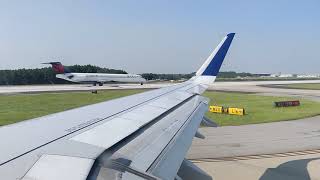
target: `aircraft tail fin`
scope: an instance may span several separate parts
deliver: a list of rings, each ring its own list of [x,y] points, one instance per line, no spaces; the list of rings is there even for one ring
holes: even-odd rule
[[[60,63],[62,62],[49,62],[47,63],[41,63],[44,64],[50,64],[52,65],[52,69],[53,69],[55,73],[60,74],[70,73],[71,72]]]

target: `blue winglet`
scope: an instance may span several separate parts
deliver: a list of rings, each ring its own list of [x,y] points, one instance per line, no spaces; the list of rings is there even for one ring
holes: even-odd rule
[[[235,33],[229,33],[225,38],[219,45],[212,55],[213,56],[211,60],[204,70],[202,69],[200,69],[204,72],[200,72],[198,73],[202,73],[198,75],[209,76],[217,76],[218,73],[225,57],[227,53],[232,41],[234,37]]]

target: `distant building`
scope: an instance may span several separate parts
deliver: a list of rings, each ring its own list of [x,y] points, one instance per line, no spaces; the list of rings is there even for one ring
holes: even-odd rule
[[[320,75],[312,74],[301,74],[296,76],[298,77],[296,78],[318,78],[319,76]]]
[[[295,76],[292,74],[280,74],[280,76],[278,77],[283,78],[290,78]]]
[[[288,74],[274,73],[276,74],[271,74],[270,77],[279,78],[320,78],[320,75],[318,74]]]

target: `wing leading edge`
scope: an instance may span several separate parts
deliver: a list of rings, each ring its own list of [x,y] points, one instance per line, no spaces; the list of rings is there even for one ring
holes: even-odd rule
[[[211,179],[208,175],[184,159],[199,126],[208,107],[208,100],[200,95],[210,84],[214,82],[234,36],[234,33],[229,33],[221,42],[197,72],[195,77],[183,83],[173,86],[88,106],[30,120],[0,128],[0,135],[4,137],[11,137],[0,143],[1,150],[0,159],[0,176],[6,179],[38,179],[42,180],[61,179],[88,179],[92,180],[101,179],[184,179],[192,178],[203,179]],[[193,176],[188,175],[192,172]]]

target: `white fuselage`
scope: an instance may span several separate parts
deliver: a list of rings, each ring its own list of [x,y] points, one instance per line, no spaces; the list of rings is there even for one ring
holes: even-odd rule
[[[56,77],[62,79],[69,81],[80,83],[96,83],[115,82],[134,83],[143,83],[147,81],[139,75],[133,74],[116,74],[96,73],[66,73],[64,74],[57,74]]]

